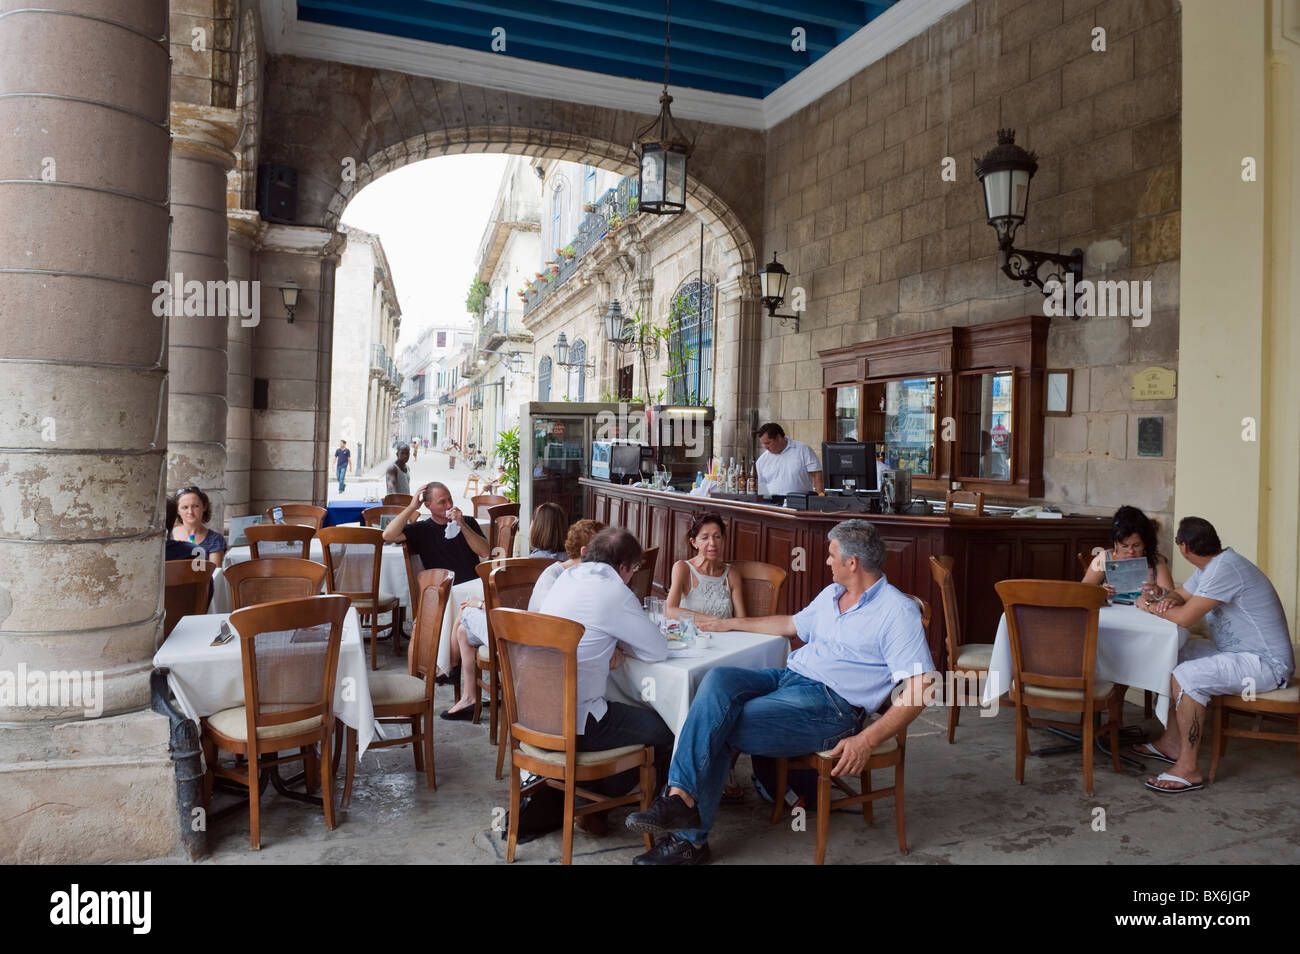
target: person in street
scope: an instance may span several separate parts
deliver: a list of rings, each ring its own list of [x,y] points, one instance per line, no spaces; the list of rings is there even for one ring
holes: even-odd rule
[[[413,438],[410,444],[411,449],[412,459],[418,459],[420,444],[418,438]]]
[[[350,469],[351,452],[347,447],[346,440],[341,440],[339,445],[334,454],[338,487],[338,492],[342,494],[345,490],[345,478]]]
[[[386,469],[386,494],[410,494],[410,477],[407,467],[411,453],[410,447],[404,443],[398,443],[396,453],[396,460]]]

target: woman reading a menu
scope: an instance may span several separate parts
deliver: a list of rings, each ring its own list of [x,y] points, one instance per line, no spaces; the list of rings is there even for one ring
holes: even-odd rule
[[[1083,583],[1103,586],[1110,596],[1115,596],[1115,590],[1105,580],[1105,562],[1109,560],[1121,560],[1145,558],[1150,568],[1149,584],[1143,591],[1156,600],[1175,588],[1167,559],[1157,551],[1155,524],[1140,509],[1130,506],[1123,506],[1114,514],[1111,530],[1111,550],[1099,551],[1082,578]]]

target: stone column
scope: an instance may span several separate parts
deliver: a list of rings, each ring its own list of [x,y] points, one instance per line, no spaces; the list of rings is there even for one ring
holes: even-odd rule
[[[333,273],[345,235],[312,227],[269,225],[265,230],[257,257],[257,270],[261,282],[262,320],[255,330],[252,363],[254,377],[268,379],[268,409],[252,413],[252,457],[250,463],[250,511],[257,512],[281,503],[325,503],[325,497],[315,495],[324,490],[327,433],[328,415],[329,362],[332,346]],[[290,278],[300,287],[293,323],[289,323],[280,290]]]
[[[249,514],[249,478],[251,455],[252,411],[252,345],[256,329],[236,315],[227,319],[227,380],[226,465],[225,486],[227,519]],[[228,247],[228,270],[231,281],[250,282],[254,280],[255,249],[262,224],[257,212],[245,210],[230,210],[227,215],[229,224]]]
[[[755,410],[759,408],[758,378],[761,319],[760,292],[756,276],[738,275],[719,283],[714,340],[713,402],[715,407],[714,452],[718,457],[753,456],[755,445],[751,432],[756,423],[753,419]]]
[[[168,240],[168,4],[163,0],[90,4],[82,0],[46,0],[33,9],[8,2],[0,9],[0,394],[0,679],[63,685],[55,706],[16,699],[0,707],[0,863],[86,863],[164,855],[178,847],[174,775],[167,752],[168,721],[148,711],[151,660],[162,628],[162,494],[167,436],[164,325],[154,310],[154,286],[166,273]],[[79,686],[53,675],[77,672]]]
[[[171,106],[173,135],[171,163],[172,231],[168,278],[175,284],[183,277],[186,301],[182,314],[174,307],[169,322],[169,432],[167,486],[169,492],[190,484],[202,487],[213,500],[212,527],[225,528],[226,429],[227,425],[227,312],[241,300],[239,290],[233,296],[226,293],[228,227],[226,211],[227,174],[236,162],[232,149],[238,137],[240,116],[236,111],[174,101]],[[189,296],[200,289],[194,282],[202,283],[202,306],[192,307]],[[242,301],[252,302],[246,289]],[[214,294],[210,283],[221,283]]]

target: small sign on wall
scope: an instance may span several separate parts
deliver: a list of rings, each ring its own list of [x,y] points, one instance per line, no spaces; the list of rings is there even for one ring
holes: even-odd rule
[[[1137,444],[1137,456],[1142,457],[1164,457],[1163,428],[1163,417],[1138,417]]]
[[[1132,386],[1131,399],[1136,400],[1161,400],[1174,399],[1176,395],[1176,371],[1159,367],[1148,367],[1134,374],[1131,382]]]

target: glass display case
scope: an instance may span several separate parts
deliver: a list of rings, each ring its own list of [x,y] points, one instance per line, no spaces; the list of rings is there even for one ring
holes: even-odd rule
[[[833,441],[838,442],[860,441],[860,426],[859,387],[843,387],[834,389],[834,428]]]
[[[927,476],[935,473],[935,454],[938,380],[935,375],[869,383],[866,388],[871,407],[867,414],[866,440],[876,442],[878,455],[883,451],[883,462],[887,468],[909,469],[914,475]]]
[[[1013,402],[1014,372],[1009,369],[964,373],[958,377],[960,452],[958,456],[957,474],[959,478],[1009,481],[1013,480]]]

